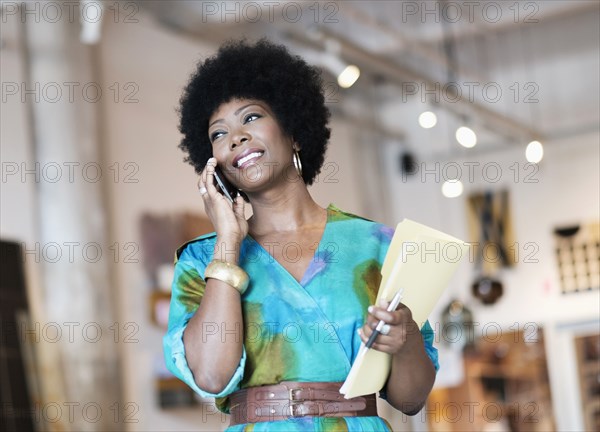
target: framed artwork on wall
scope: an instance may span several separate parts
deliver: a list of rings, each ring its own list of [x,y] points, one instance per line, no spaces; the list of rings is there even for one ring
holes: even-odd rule
[[[561,290],[563,294],[600,289],[600,221],[557,227],[554,229],[555,249]]]

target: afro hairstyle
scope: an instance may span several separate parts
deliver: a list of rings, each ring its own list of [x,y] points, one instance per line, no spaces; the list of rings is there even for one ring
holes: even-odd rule
[[[237,99],[254,99],[263,101],[270,107],[284,133],[294,139],[299,144],[303,180],[308,185],[312,184],[322,167],[330,134],[328,123],[330,113],[325,104],[322,78],[319,70],[307,64],[302,58],[290,54],[285,46],[275,44],[264,38],[252,45],[244,40],[235,40],[227,42],[220,47],[216,55],[198,63],[196,71],[192,74],[181,97],[179,112],[180,118],[179,131],[184,135],[178,147],[188,154],[184,160],[192,165],[197,173],[201,173],[212,154],[212,147],[208,135],[209,118],[221,104]]]

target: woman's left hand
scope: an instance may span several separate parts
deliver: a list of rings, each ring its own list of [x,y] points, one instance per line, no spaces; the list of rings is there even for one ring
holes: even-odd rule
[[[365,344],[381,319],[389,326],[389,333],[386,335],[382,333],[378,335],[375,342],[372,346],[373,349],[391,354],[396,354],[401,352],[413,343],[422,340],[418,326],[412,318],[412,314],[409,308],[400,303],[395,311],[387,312],[388,302],[381,300],[379,306],[370,306],[367,321],[359,331],[360,337]]]

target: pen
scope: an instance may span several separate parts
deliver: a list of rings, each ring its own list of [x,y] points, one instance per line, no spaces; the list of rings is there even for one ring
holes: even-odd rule
[[[365,345],[365,349],[370,349],[378,335],[380,334],[381,330],[386,323],[381,319]],[[394,311],[397,307],[401,300],[403,292],[403,288],[400,288],[393,298],[386,311]]]

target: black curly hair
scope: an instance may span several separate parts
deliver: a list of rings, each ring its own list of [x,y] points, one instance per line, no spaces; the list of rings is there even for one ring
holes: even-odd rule
[[[198,63],[197,69],[191,77],[180,100],[180,119],[179,130],[184,136],[179,146],[187,155],[184,160],[193,166],[199,175],[212,155],[212,148],[208,135],[208,120],[215,110],[222,104],[235,99],[258,99],[268,104],[284,132],[299,144],[304,182],[308,185],[312,184],[322,167],[331,130],[327,126],[330,114],[325,102],[320,71],[309,65],[300,57],[291,55],[285,46],[275,44],[264,38],[252,45],[243,39],[230,41],[221,46],[216,55]]]

